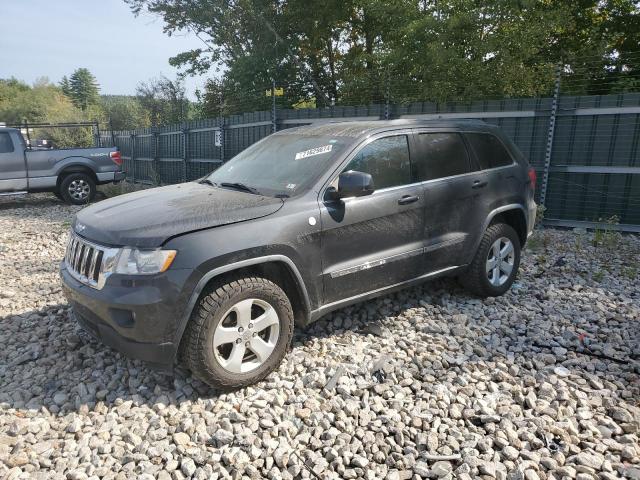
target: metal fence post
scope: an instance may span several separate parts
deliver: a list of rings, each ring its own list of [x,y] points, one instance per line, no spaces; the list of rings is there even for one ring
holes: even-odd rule
[[[224,127],[225,123],[224,110],[224,83],[221,84],[219,112],[218,123],[220,135],[220,158],[222,164],[225,160],[225,131]]]
[[[95,146],[100,147],[102,147],[101,136],[100,132],[99,123],[97,120],[94,120],[95,124],[95,130],[94,134],[95,136],[94,140]]]
[[[187,124],[185,123],[182,130],[183,140],[183,159],[182,176],[183,182],[187,182],[187,172],[188,150],[188,146],[189,130]]]
[[[109,117],[109,126],[112,143],[112,146],[117,146],[116,143],[115,135],[113,127],[113,125],[111,117]]]
[[[130,157],[131,163],[131,179],[132,183],[135,183],[135,155],[136,137],[135,130],[130,134],[131,140],[131,153]]]
[[[276,106],[276,102],[275,93],[276,86],[275,79],[272,79],[272,86],[271,90],[272,102],[272,133],[275,133],[277,130]]]
[[[562,61],[557,66],[555,83],[550,114],[544,165],[542,183],[541,181],[540,204],[545,206],[549,177],[549,170],[550,170],[556,121],[559,98],[562,66]]]
[[[389,120],[390,118],[390,80],[388,72],[388,70],[385,76],[385,103],[384,116],[385,120]]]
[[[157,184],[160,185],[162,180],[159,165],[159,137],[155,127],[152,127],[153,154],[153,158],[154,172],[155,173],[154,180],[157,180]]]

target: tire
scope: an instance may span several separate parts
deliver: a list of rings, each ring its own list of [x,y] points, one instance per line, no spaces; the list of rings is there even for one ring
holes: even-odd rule
[[[267,279],[251,277],[234,280],[216,288],[202,298],[195,309],[186,328],[180,349],[180,359],[194,375],[212,387],[223,390],[237,389],[253,384],[263,379],[278,366],[288,351],[293,333],[294,323],[293,311],[289,299],[280,287]],[[255,352],[261,352],[262,358]],[[270,325],[259,330],[263,325]]]
[[[499,223],[488,227],[483,236],[475,256],[464,275],[460,276],[460,282],[471,292],[481,297],[499,296],[505,293],[511,286],[516,277],[520,261],[521,248],[519,237],[513,228],[507,224]],[[495,256],[495,245],[499,243],[499,256]],[[506,241],[510,242],[512,253],[506,254],[509,250]],[[511,265],[510,271],[508,265]]]
[[[94,199],[96,192],[96,184],[92,177],[84,173],[73,173],[63,177],[59,190],[60,194],[65,202],[74,205],[87,205]]]

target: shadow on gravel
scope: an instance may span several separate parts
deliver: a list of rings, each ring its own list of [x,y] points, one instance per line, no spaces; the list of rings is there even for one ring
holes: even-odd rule
[[[178,406],[187,401],[225,400],[224,393],[216,391],[191,376],[179,367],[173,376],[150,369],[141,362],[129,359],[82,333],[70,318],[68,305],[55,305],[20,314],[0,317],[2,348],[0,352],[0,408],[28,409],[37,410],[44,407],[52,413],[64,414],[97,407],[101,403],[108,407],[120,405],[130,400],[135,404],[155,405],[159,403]],[[461,303],[483,307],[487,302],[469,297],[450,279],[439,280],[336,311],[305,329],[295,331],[293,349],[319,338],[337,338],[352,335],[388,336],[394,327],[394,318],[410,309],[424,308],[428,311],[420,315],[428,319],[431,304],[445,316],[459,315]],[[523,358],[517,363],[526,368],[520,374],[520,382],[530,367],[538,383],[547,381],[556,360],[544,357],[548,352],[532,347],[519,320],[517,303],[527,299],[518,297],[522,292],[510,292],[503,303],[495,306],[513,317],[515,323],[493,321],[485,316],[468,319],[467,331],[460,337],[452,325],[433,326],[433,322],[414,326],[420,335],[442,337],[444,342],[454,341],[472,345],[473,354],[466,362],[502,362],[509,356]],[[601,375],[623,375],[616,381],[626,385],[630,383],[629,372],[614,368],[611,372],[596,359],[591,367],[582,365],[583,359],[577,358],[575,367],[588,369],[596,387]],[[447,359],[439,360],[437,370],[464,373],[465,364]],[[522,336],[522,341],[507,349],[499,339],[505,335]],[[273,388],[268,379],[254,389],[247,389],[247,395],[256,390]],[[487,305],[493,305],[495,301],[490,299]]]

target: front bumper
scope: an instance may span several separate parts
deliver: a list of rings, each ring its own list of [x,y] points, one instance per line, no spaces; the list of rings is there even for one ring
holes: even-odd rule
[[[119,279],[111,277],[103,289],[98,290],[81,283],[72,277],[62,261],[60,268],[63,291],[71,306],[78,323],[93,336],[105,344],[121,352],[131,358],[142,360],[157,368],[164,369],[172,369],[176,356],[177,346],[176,334],[180,318],[183,313],[184,304],[179,286],[183,284],[189,273],[185,270],[176,270],[151,278],[142,279],[123,276]]]

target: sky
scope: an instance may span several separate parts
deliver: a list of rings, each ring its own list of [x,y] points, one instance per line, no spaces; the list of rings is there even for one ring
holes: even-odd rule
[[[30,84],[40,77],[46,76],[55,84],[65,75],[69,76],[76,68],[85,67],[93,73],[100,85],[102,94],[134,94],[137,83],[163,74],[173,80],[178,70],[167,63],[170,57],[180,52],[201,47],[202,43],[196,36],[188,33],[170,37],[162,32],[163,22],[161,18],[147,15],[135,17],[123,0],[0,0],[0,78],[15,77]],[[186,84],[189,97],[193,99],[195,88],[203,86],[204,78],[187,77]]]

